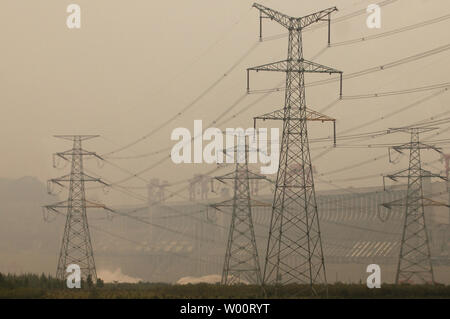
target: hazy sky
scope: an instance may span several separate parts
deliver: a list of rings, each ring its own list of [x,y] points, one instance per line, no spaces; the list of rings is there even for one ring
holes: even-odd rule
[[[103,154],[143,136],[181,110],[218,79],[252,47],[256,46],[231,73],[188,112],[150,138],[116,155],[124,156],[151,152],[174,144],[170,139],[170,132],[178,126],[192,128],[194,119],[203,119],[206,124],[228,108],[245,92],[246,80],[245,68],[286,58],[287,38],[258,43],[259,22],[257,9],[251,9],[252,0],[186,0],[182,1],[122,0],[2,0],[0,4],[0,36],[2,40],[0,54],[0,143],[2,154],[0,177],[17,178],[28,174],[43,180],[66,173],[52,168],[51,154],[72,147],[68,143],[52,138],[53,134],[99,134],[104,137],[85,143],[87,149]],[[315,61],[350,73],[380,65],[448,44],[448,29],[450,25],[448,21],[377,40],[326,49]],[[428,58],[344,82],[344,94],[349,95],[390,91],[435,84],[448,81],[449,51]],[[332,40],[343,41],[387,31],[444,15],[450,12],[449,0],[399,0],[382,8],[382,29],[369,31],[365,23],[366,15],[333,24]],[[388,113],[402,108],[432,93],[422,93],[384,98],[341,102],[324,113],[338,119],[338,132],[348,130],[360,124],[376,120]],[[450,94],[446,93],[388,119],[365,125],[351,133],[369,132],[408,124],[424,119],[449,108]],[[374,1],[354,0],[272,1],[259,2],[292,16],[301,16],[332,6],[339,6],[337,17],[362,9]],[[387,154],[385,150],[359,150],[337,149],[314,162],[319,172],[328,172]],[[274,93],[240,115],[236,120],[223,127],[253,126],[252,117],[283,107],[283,93]],[[176,166],[168,162],[142,175],[146,180],[155,177],[172,181],[189,177],[195,172],[214,167]],[[338,83],[308,88],[307,99],[310,108],[320,110],[338,97]],[[383,173],[397,168],[384,159],[345,172],[324,177],[329,180]],[[304,34],[305,59],[311,58],[326,45],[326,27]],[[131,171],[140,171],[169,154],[164,154],[132,160],[111,160]],[[260,73],[252,76],[252,87],[256,89],[273,88],[282,80],[284,75]],[[81,30],[69,30],[66,26],[66,6],[74,2],[81,6]],[[328,136],[331,132],[331,125],[310,124],[310,138]],[[101,170],[91,164],[92,170],[114,181],[127,176],[107,166]],[[261,95],[249,95],[224,117],[231,116],[257,99]],[[265,37],[286,32],[274,23],[265,20]],[[336,183],[343,186],[380,184],[381,180],[376,178],[352,183]],[[388,139],[361,142],[365,144],[407,140],[408,136],[399,135]],[[141,180],[131,180],[124,185],[145,186]],[[306,80],[327,79],[326,75],[310,77]],[[313,157],[322,151],[312,144]],[[331,188],[327,185],[317,182],[319,188]],[[400,165],[406,166],[405,157]]]

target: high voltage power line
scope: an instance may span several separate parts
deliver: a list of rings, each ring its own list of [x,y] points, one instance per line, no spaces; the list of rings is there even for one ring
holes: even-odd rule
[[[362,229],[374,232],[386,233],[385,232],[373,229],[368,228],[364,228],[349,224],[334,222],[332,223],[334,223],[341,226],[349,227],[358,229]],[[114,237],[128,241],[133,242],[135,241],[133,241],[116,234],[106,231],[98,227],[90,227],[106,233]],[[207,263],[207,261],[201,260],[201,259],[183,255],[170,252],[167,252],[167,254],[172,255],[179,257],[197,260]],[[266,228],[269,225],[265,224],[255,223],[255,225]],[[226,229],[224,226],[215,224],[210,224],[210,225],[221,228]],[[264,236],[256,235],[256,237],[264,239],[267,239],[267,236]],[[333,243],[324,242],[326,243],[323,243],[327,246],[332,245],[333,247]],[[186,214],[179,214],[178,217],[186,216]],[[198,220],[204,223],[204,221],[197,218],[194,219]],[[202,212],[204,211],[193,212],[192,214]],[[357,194],[360,196],[364,196],[364,194]],[[123,217],[127,217],[124,213]],[[223,210],[222,213],[226,213]],[[142,243],[138,243],[141,245],[142,247]],[[218,262],[217,265],[221,265]],[[344,247],[347,248],[352,248],[350,247]],[[177,216],[172,216],[172,217],[176,217]],[[136,220],[139,221],[141,220]]]
[[[169,252],[168,254],[174,255],[180,257],[197,260],[201,261],[206,263],[208,261],[200,260],[201,259],[178,254],[174,254]],[[129,239],[121,237],[121,236],[110,233],[101,229],[97,227],[92,227],[97,229],[106,233],[109,233],[109,235],[114,236],[120,238],[124,240],[130,241]],[[342,223],[335,223],[342,226],[356,228],[361,228],[353,225]],[[364,228],[364,230],[367,230],[375,232],[382,232],[377,230],[373,229]],[[263,227],[267,227],[267,225],[255,223],[255,225],[261,226]],[[215,224],[211,224],[218,227],[225,228],[225,227]],[[256,236],[265,239],[268,237],[262,236]],[[142,222],[142,220],[134,218],[137,222],[138,221]],[[123,214],[121,215],[128,218],[127,214]],[[178,232],[178,234],[180,234],[184,236],[186,236],[185,234]],[[364,194],[358,194],[356,195],[364,196]],[[326,243],[324,244],[328,245],[331,243]],[[155,227],[155,224],[150,225]],[[171,230],[168,231],[172,232]],[[195,239],[198,240],[200,239]]]
[[[175,233],[182,236],[193,238],[200,241],[203,239],[196,238],[191,236],[169,228],[161,228],[165,226],[163,226],[153,223],[151,223],[141,218],[133,216],[130,216],[131,212],[127,212],[129,213],[117,213],[121,216],[130,218],[138,222],[144,223],[151,226],[164,229],[164,230]],[[205,210],[201,210],[192,213],[186,214],[180,214],[177,216],[182,217],[190,217],[203,223],[207,223],[207,222],[201,219],[193,217],[192,215],[202,212],[205,212]],[[214,224],[212,225],[226,229],[226,227],[220,225]],[[267,227],[267,225],[265,225],[256,223],[254,224],[263,227]],[[267,239],[267,237],[258,235],[257,237],[265,239]],[[171,207],[170,208],[170,209],[176,211],[181,212]],[[178,195],[184,199],[188,199],[187,198],[180,195]],[[143,209],[141,208],[137,209],[133,211],[138,211]],[[205,208],[209,207],[209,205],[202,205],[206,207]],[[218,242],[214,242],[215,245]],[[351,227],[351,225],[347,226]],[[174,217],[176,216],[171,216]],[[377,230],[372,230],[375,231]]]
[[[150,248],[154,248],[154,247],[128,238],[106,230],[100,227],[91,224],[90,228],[108,235],[115,238],[132,243],[136,245],[149,247]],[[164,254],[182,258],[189,259],[195,261],[199,261],[206,264],[210,264],[212,263],[218,266],[222,266],[222,264],[212,261],[203,259],[199,257],[194,257],[187,255],[182,255],[184,254],[169,251],[165,251]],[[369,231],[375,232],[386,233],[381,231],[364,227],[359,227],[354,225],[337,222],[329,222],[340,226],[347,227]],[[350,247],[343,245],[338,245],[334,243],[328,242],[324,242],[325,246],[338,246],[344,248],[350,249]],[[269,226],[265,224],[255,223],[255,225],[265,228]],[[214,224],[210,224],[210,225],[226,229],[226,227],[220,225]],[[267,239],[267,236],[256,235],[257,238]],[[59,216],[66,217],[66,215],[60,212],[56,212]]]
[[[384,71],[396,67],[409,63],[413,62],[450,50],[450,44],[446,44],[436,48],[422,52],[400,59],[384,64],[357,71],[350,73],[345,74],[343,77],[344,80],[357,78],[363,76],[377,72]],[[333,78],[324,80],[320,80],[307,83],[304,87],[311,87],[333,83],[339,81],[341,77],[335,77]],[[257,90],[253,90],[248,93],[252,94],[259,93],[276,92],[280,92],[285,91],[285,87],[280,87],[276,88]]]
[[[90,228],[95,230],[106,234],[112,237],[135,244],[136,245],[142,246],[146,246],[150,248],[154,248],[154,246],[146,245],[141,242],[136,241],[120,235],[113,232],[108,231],[100,227],[94,225],[90,225]],[[177,257],[189,259],[196,261],[198,261],[209,264],[215,262],[213,261],[208,261],[203,259],[199,257],[194,257],[187,255],[182,255],[184,254],[168,251],[164,251],[163,253]],[[66,217],[67,216],[63,213],[58,211],[59,212],[56,212],[57,215],[62,217]],[[222,265],[218,263],[217,263],[217,265]]]
[[[204,91],[195,99],[190,103],[184,107],[181,111],[170,118],[165,122],[147,134],[136,140],[132,142],[114,150],[110,152],[103,154],[103,157],[107,157],[129,148],[144,140],[148,139],[150,137],[167,125],[179,117],[185,112],[192,107],[201,99],[213,89],[230,73],[255,49],[259,42],[254,43],[248,51],[243,55],[234,63],[232,65],[224,75],[222,76]],[[344,21],[346,20],[365,13],[365,10],[360,10],[358,11],[334,20],[336,22]],[[386,1],[382,1],[377,5],[384,6],[395,2],[399,0],[388,0]],[[145,153],[143,156],[137,156],[140,157],[145,157]],[[134,158],[132,155],[130,158]],[[314,28],[309,29],[313,30]],[[317,27],[321,27],[320,25]]]
[[[199,101],[217,86],[234,70],[238,67],[241,62],[258,46],[259,42],[256,42],[251,46],[249,50],[244,53],[231,67],[214,82],[208,87],[198,96],[192,101],[184,107],[176,114],[157,127],[147,134],[136,140],[122,147],[107,153],[102,156],[107,157],[124,150],[137,144],[142,141],[147,139],[178,118],[182,115],[187,111],[196,105],[198,101]]]
[[[171,149],[171,147],[167,147],[162,149],[143,154],[128,156],[120,156],[122,157],[116,156],[112,157],[110,156],[107,158],[116,159],[132,159],[143,158],[147,157],[161,154]],[[225,115],[233,110],[240,102],[244,100],[247,95],[248,94],[242,94],[231,106],[227,108],[219,115],[213,120],[211,121],[210,125],[216,125],[217,122]],[[197,138],[197,136],[193,136],[189,142],[191,142]]]
[[[389,131],[376,131],[370,133],[356,134],[342,137],[342,140],[346,140],[365,139],[383,136],[390,134]],[[448,123],[449,118],[441,120],[432,120],[427,122],[425,121],[420,121],[417,123],[432,125]],[[137,176],[134,174],[116,164],[112,165],[121,170],[127,172],[131,176]],[[441,114],[433,117],[434,118],[444,115],[449,112],[445,112]],[[136,177],[145,182],[148,181],[140,177]],[[214,168],[210,173],[213,172],[220,168]],[[115,183],[110,183],[114,186],[118,184]],[[122,187],[123,189],[127,189],[129,187]],[[107,163],[112,164],[110,161],[106,161]],[[144,202],[147,199],[143,197]],[[184,187],[181,191],[185,190]],[[329,140],[327,139],[321,139],[324,140]],[[316,140],[317,142],[321,140]],[[178,182],[182,183],[183,181]]]
[[[449,82],[422,87],[395,91],[347,96],[343,96],[343,100],[374,98],[380,97],[414,93],[442,89],[443,90],[426,98],[406,107],[388,114],[387,116],[392,116],[399,113],[438,95],[448,90]],[[450,45],[446,45],[435,49],[424,52],[374,68],[367,69],[349,74],[344,78],[349,79],[365,75],[376,71],[383,70],[407,63],[449,50]],[[127,149],[148,138],[177,118],[196,104],[201,99],[219,84],[223,78],[220,78],[209,87],[199,96],[179,113],[141,138],[105,155],[111,155]],[[129,175],[129,177],[113,184],[116,187],[129,196],[134,196],[136,199],[145,200],[144,197],[133,192],[129,191],[129,187],[121,186],[119,184],[135,178],[147,183],[147,180],[141,177],[142,174],[154,168],[168,159],[165,158],[149,167],[136,173],[130,171],[108,161],[110,165]],[[150,222],[142,218],[132,215],[111,210],[111,212],[120,216],[130,218],[142,223],[183,236],[192,238],[197,241],[216,243],[213,239],[207,239],[192,235]],[[446,20],[450,15],[447,15],[410,26],[384,33],[379,35],[378,38],[399,33]],[[229,70],[223,77],[225,77],[237,67],[256,47],[256,42]],[[234,103],[232,108],[223,112],[218,118],[222,118],[245,99],[245,94]],[[204,212],[201,210],[196,212],[167,216],[168,218],[179,217],[191,217],[195,214]],[[309,86],[319,85],[334,82],[335,78],[327,81],[320,81],[312,82]],[[364,135],[362,134],[346,138],[351,140],[368,138],[369,134]],[[357,40],[348,40],[350,41],[337,42],[334,46],[350,44]],[[146,154],[121,158],[137,158],[146,157],[150,154],[155,155],[154,152]],[[340,148],[349,147],[367,147],[364,145],[341,145]],[[384,144],[375,145],[367,145],[368,148],[379,147],[384,146]],[[448,139],[434,141],[437,143],[446,144]],[[381,133],[378,133],[369,137],[372,137],[385,135]],[[260,99],[250,105],[252,106],[261,101]],[[264,96],[262,98],[266,97],[270,92],[266,91]],[[330,175],[337,172],[329,172],[324,175]],[[392,3],[396,0],[382,2],[385,3]],[[340,101],[335,101],[330,105],[332,106]],[[231,120],[237,117],[236,115],[228,119]],[[144,208],[140,208],[134,211],[142,210]],[[217,119],[212,124],[217,124]],[[384,116],[381,120],[387,119]],[[128,240],[125,237],[120,239]],[[357,127],[350,130],[361,128]],[[114,235],[118,238],[121,236]]]
[[[348,139],[372,138],[386,135],[391,134],[387,131],[377,131],[376,132],[361,134],[348,136],[343,138]],[[430,125],[441,124],[449,122],[449,119],[442,120],[435,120],[427,122],[421,121],[418,123],[426,124]],[[381,157],[368,160],[369,161],[365,161],[355,164],[358,166],[362,166],[364,165],[380,159],[386,158],[386,156],[381,156]],[[354,168],[354,166],[349,166],[349,167],[335,171],[322,174],[321,176],[326,175],[332,174],[336,172],[341,172],[350,169]],[[171,197],[177,196],[182,192],[186,190],[186,188],[181,188],[179,191],[170,193],[172,194],[168,197]],[[128,187],[121,187],[119,191],[123,190],[128,189]],[[211,171],[208,174],[212,173],[218,169],[216,168]],[[121,168],[117,164],[113,165],[117,168]],[[146,201],[146,197],[142,197],[142,201]],[[113,187],[117,184],[111,183],[110,185]],[[146,181],[145,179],[140,178],[141,180]],[[445,115],[446,111],[442,114]]]
[[[334,18],[331,22],[332,24],[342,22],[368,13],[366,9],[361,9],[337,18]],[[276,35],[275,35],[262,38],[262,41],[270,41],[284,38],[288,37],[288,33],[284,33]],[[326,27],[326,23],[320,23],[304,31],[306,32],[313,31],[322,28]],[[399,0],[385,0],[377,3],[378,6],[383,7],[394,3],[398,1]]]
[[[449,91],[445,89],[441,91],[439,91],[430,95],[404,107],[403,107],[401,111],[394,111],[389,114],[374,121],[369,121],[365,123],[362,125],[360,124],[352,128],[346,130],[345,129],[343,133],[348,133],[355,130],[365,127],[379,121],[384,120],[388,117],[398,114],[412,107],[414,107],[420,105],[420,104],[433,98],[444,93],[448,92]],[[334,148],[329,148],[316,156],[315,159],[322,157],[330,152]]]
[[[397,114],[412,107],[416,106],[430,99],[435,97],[448,91],[449,83],[447,82],[434,85],[427,86],[403,90],[397,91],[386,92],[376,93],[365,95],[359,95],[347,97],[343,96],[344,99],[374,98],[391,95],[407,94],[433,90],[442,89],[441,90],[410,105],[405,106],[403,109],[395,111],[391,113],[386,116],[381,117],[380,120],[383,120],[389,117]],[[165,157],[154,163],[150,166],[138,172],[133,176],[139,176],[146,172],[151,170],[165,162],[170,157]],[[155,152],[150,153],[138,156],[145,156],[154,155],[162,153],[171,149],[172,148],[168,147]],[[341,133],[347,133],[358,128],[367,126],[367,124],[371,124],[375,122],[370,120],[370,122],[362,124],[356,127],[346,130]],[[117,182],[119,184],[134,178],[130,176],[130,177]],[[225,111],[227,112],[231,111],[238,103],[234,103],[233,106]],[[222,115],[212,121],[213,124],[218,122],[216,121],[224,115]],[[239,101],[243,99],[243,96],[237,100]],[[135,156],[125,157],[128,158],[137,157]],[[192,137],[191,141],[196,138],[197,137]],[[254,105],[257,103],[253,103],[250,105]],[[232,118],[227,119],[231,120]]]
[[[383,96],[396,95],[403,94],[407,94],[426,91],[439,89],[443,89],[442,90],[426,98],[422,101],[416,102],[419,104],[440,94],[447,92],[448,90],[449,83],[442,83],[434,85],[397,91],[376,93],[365,95],[350,96],[345,99],[368,98],[375,98]],[[446,45],[434,50],[427,51],[427,54],[419,54],[415,56],[415,59],[422,58],[430,55],[439,53],[443,50],[450,50],[450,45]],[[165,162],[169,158],[163,158],[161,159],[145,169],[140,171],[138,174],[142,174],[160,165]],[[212,121],[213,124],[217,122],[222,116],[232,110],[239,102],[243,100],[244,96],[241,96],[238,100],[219,117]],[[121,157],[126,158],[147,157],[146,156],[159,154],[165,151],[170,150],[170,148],[165,148],[158,151],[137,156]],[[391,67],[395,65],[399,65],[400,61],[403,61],[402,64],[412,62],[411,57],[410,57],[385,65]],[[361,74],[366,71],[360,71],[353,74]],[[374,70],[378,68],[372,68],[365,70]],[[321,81],[311,82],[310,84],[319,82]],[[345,133],[351,130],[348,130],[343,132]],[[413,107],[411,106],[407,106],[406,108]],[[227,119],[230,120],[234,118],[234,117]],[[380,67],[382,69],[386,68]],[[262,100],[261,98],[258,102]],[[250,105],[254,105],[253,103]],[[191,138],[194,139],[195,137]]]
[[[445,21],[450,19],[450,14],[446,14],[437,18],[432,19],[411,25],[403,27],[398,28],[393,30],[377,34],[362,37],[354,39],[337,42],[331,43],[330,47],[334,47],[347,45],[383,38],[401,33],[413,30]]]
[[[326,172],[319,175],[320,176],[327,176],[349,170],[369,164],[382,159],[385,159],[389,156],[387,155],[383,155],[377,157],[362,161],[355,164],[350,165],[343,168],[335,169],[331,171]],[[429,140],[427,139],[423,139],[427,141]]]
[[[383,92],[363,94],[355,95],[343,96],[341,100],[355,100],[373,98],[400,95],[409,94],[428,91],[432,90],[443,89],[447,90],[450,86],[450,82],[442,83],[431,85],[401,90]]]

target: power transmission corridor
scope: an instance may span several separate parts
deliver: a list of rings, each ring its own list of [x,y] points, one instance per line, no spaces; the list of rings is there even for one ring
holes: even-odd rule
[[[87,217],[86,212],[86,207],[101,208],[105,208],[104,206],[86,200],[85,191],[85,182],[98,182],[107,185],[99,179],[85,174],[83,170],[83,156],[93,156],[102,159],[95,153],[82,149],[82,141],[93,138],[98,136],[77,136],[57,136],[55,137],[73,141],[73,149],[64,152],[56,153],[56,156],[67,161],[71,158],[71,173],[62,177],[50,180],[49,183],[53,183],[63,186],[62,182],[69,182],[69,193],[67,201],[57,203],[52,205],[46,206],[47,210],[59,213],[59,209],[67,209],[66,221],[57,268],[57,279],[65,280],[68,273],[65,271],[70,264],[75,264],[79,266],[81,271],[81,278],[86,279],[90,278],[95,283],[97,279],[96,270]]]
[[[236,167],[234,172],[215,178],[219,181],[224,182],[231,179],[234,183],[234,195],[232,199],[211,206],[217,209],[221,207],[232,207],[232,213],[221,283],[224,285],[229,285],[247,281],[248,283],[260,285],[262,282],[262,277],[256,243],[252,214],[252,207],[264,205],[251,199],[249,179],[264,179],[266,178],[251,172],[248,167],[248,154],[249,150],[246,143],[245,149],[237,147],[235,151],[237,155]]]
[[[256,118],[260,119],[283,120],[283,126],[279,168],[277,176],[265,263],[263,280],[264,284],[279,284],[300,283],[309,284],[315,294],[314,284],[326,284],[326,276],[316,198],[314,186],[313,171],[309,147],[307,125],[307,120],[336,121],[321,114],[307,109],[305,94],[305,73],[333,73],[340,74],[342,79],[342,72],[304,59],[302,44],[302,30],[312,24],[321,21],[327,21],[330,27],[330,15],[338,9],[331,8],[300,18],[296,18],[288,16],[258,4],[253,4],[260,12],[261,31],[262,29],[262,19],[268,18],[279,23],[289,31],[288,55],[287,60],[251,68],[247,71],[274,71],[286,73],[286,88],[284,109]]]

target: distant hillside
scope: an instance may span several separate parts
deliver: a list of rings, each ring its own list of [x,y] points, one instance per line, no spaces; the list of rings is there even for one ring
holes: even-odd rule
[[[43,204],[49,199],[53,199],[56,197],[47,195],[46,185],[45,185],[35,177],[26,176],[16,180],[4,179],[0,178],[0,200],[3,202],[33,202]]]
[[[58,244],[55,240],[59,235],[59,231],[60,227],[55,227],[60,221],[57,220],[52,224],[45,223],[43,219],[42,206],[54,202],[58,201],[58,197],[47,194],[46,185],[35,177],[24,177],[16,180],[6,179],[0,179],[0,271],[6,272],[41,271],[47,268],[46,264],[54,264],[54,259],[47,261],[46,255],[57,251]]]

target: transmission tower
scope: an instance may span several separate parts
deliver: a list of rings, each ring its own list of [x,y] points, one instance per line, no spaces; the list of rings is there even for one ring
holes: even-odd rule
[[[250,193],[250,180],[258,180],[267,178],[251,172],[248,167],[248,155],[249,149],[246,142],[244,148],[239,146],[233,151],[237,153],[237,159],[234,172],[214,178],[224,184],[228,179],[234,181],[234,195],[232,199],[219,203],[211,205],[214,208],[219,210],[223,207],[232,207],[232,213],[221,282],[224,285],[230,285],[246,281],[251,284],[261,285],[262,279],[252,217],[252,207],[259,206],[270,206],[270,204],[265,204],[252,199]]]
[[[334,7],[300,18],[291,17],[258,4],[252,5],[260,11],[260,36],[262,40],[262,20],[268,18],[277,22],[289,31],[288,55],[286,60],[250,68],[246,71],[249,78],[250,71],[273,71],[286,73],[286,87],[284,108],[255,118],[265,120],[283,120],[283,126],[279,168],[277,175],[263,279],[264,284],[273,284],[304,283],[310,285],[313,293],[317,292],[312,285],[319,284],[326,284],[326,276],[313,176],[313,172],[308,141],[307,121],[329,121],[335,123],[335,119],[308,109],[306,105],[305,90],[305,73],[317,73],[340,74],[341,83],[340,88],[342,97],[342,72],[304,59],[302,43],[302,30],[314,23],[327,20],[330,31],[330,15],[338,9]],[[248,79],[246,88],[250,90]],[[329,34],[327,43],[331,43]]]
[[[439,178],[447,181],[447,178],[422,169],[421,162],[421,150],[425,149],[434,150],[441,153],[440,149],[434,146],[425,144],[419,141],[419,137],[420,133],[428,132],[434,130],[434,128],[426,127],[409,127],[391,130],[410,133],[411,139],[409,143],[391,147],[388,152],[392,149],[400,153],[404,150],[409,150],[410,155],[409,162],[409,168],[393,174],[383,177],[395,181],[401,178],[407,178],[408,180],[406,197],[392,202],[382,204],[385,208],[390,209],[394,207],[404,207],[405,211],[404,222],[398,263],[396,277],[396,283],[413,283],[416,281],[423,283],[434,283],[434,275],[431,257],[425,214],[425,206],[448,206],[447,204],[438,202],[424,196],[422,183],[424,178]]]
[[[55,157],[71,162],[71,172],[67,175],[49,180],[49,185],[56,184],[64,188],[64,183],[69,182],[69,191],[68,200],[44,207],[50,212],[61,214],[61,210],[67,210],[66,222],[58,262],[56,277],[64,281],[68,273],[65,271],[70,264],[75,264],[79,266],[81,271],[81,276],[85,281],[89,278],[95,283],[97,279],[96,269],[95,264],[86,211],[87,208],[102,208],[108,210],[104,205],[96,203],[86,200],[85,191],[85,182],[98,182],[107,186],[101,179],[89,176],[83,172],[83,157],[88,156],[92,156],[101,159],[96,153],[87,151],[82,148],[82,141],[98,137],[93,135],[65,135],[55,137],[67,140],[73,141],[73,148],[67,151],[56,153]]]

